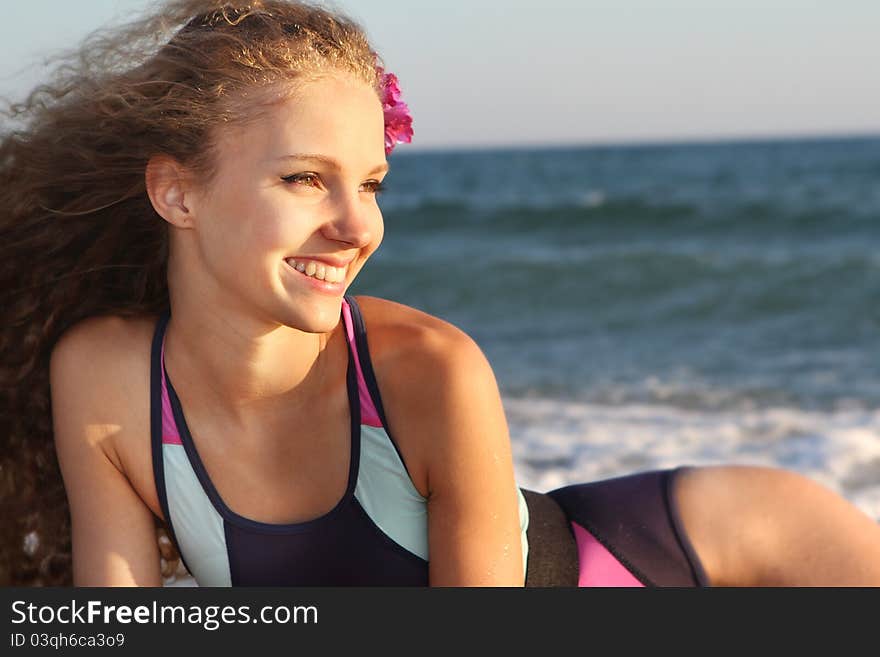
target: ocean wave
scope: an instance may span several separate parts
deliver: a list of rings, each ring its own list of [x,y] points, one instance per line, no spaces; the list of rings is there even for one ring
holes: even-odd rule
[[[564,485],[622,475],[638,471],[682,465],[743,464],[784,467],[813,478],[848,498],[871,516],[880,519],[880,410],[854,408],[825,412],[788,408],[772,408],[733,412],[704,412],[659,405],[612,406],[563,401],[504,397],[504,405],[508,420],[518,480],[523,486],[543,492]]]
[[[388,231],[397,231],[404,235],[434,231],[458,233],[461,239],[468,239],[476,231],[487,231],[508,236],[556,233],[563,240],[579,239],[585,241],[630,240],[634,238],[715,240],[721,238],[739,239],[752,237],[785,239],[799,243],[852,236],[877,241],[876,228],[880,220],[880,202],[868,205],[859,203],[820,205],[804,202],[722,200],[711,198],[661,202],[637,197],[607,198],[602,191],[585,193],[594,201],[573,202],[569,200],[513,204],[473,202],[465,198],[453,200],[423,200],[405,208],[383,208]]]
[[[623,310],[632,321],[643,323],[648,315],[654,319],[747,321],[803,313],[813,322],[833,325],[843,321],[876,329],[879,316],[863,303],[880,293],[880,256],[862,244],[808,248],[782,246],[713,248],[705,244],[639,243],[612,247],[570,244],[556,247],[536,242],[526,243],[436,240],[422,247],[389,249],[375,257],[366,273],[376,294],[407,298],[432,288],[431,295],[441,295],[459,308],[488,303],[504,308],[525,307],[532,313],[542,310],[556,314],[575,303],[595,317],[618,317]]]

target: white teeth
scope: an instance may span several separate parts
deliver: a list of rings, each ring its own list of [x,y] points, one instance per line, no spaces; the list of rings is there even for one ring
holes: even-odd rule
[[[337,283],[343,281],[345,277],[347,269],[345,267],[339,268],[312,261],[307,263],[299,262],[292,258],[286,260],[290,265],[298,271],[308,276],[331,283]]]

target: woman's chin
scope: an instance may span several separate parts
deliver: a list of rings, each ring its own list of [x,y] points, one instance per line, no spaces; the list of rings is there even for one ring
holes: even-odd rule
[[[328,297],[316,300],[303,301],[297,304],[289,313],[284,323],[290,327],[308,333],[326,333],[335,329],[340,321],[342,304],[342,296],[334,298]]]

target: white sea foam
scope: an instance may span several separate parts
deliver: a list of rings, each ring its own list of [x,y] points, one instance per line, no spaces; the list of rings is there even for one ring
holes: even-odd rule
[[[715,412],[679,409],[668,406],[605,406],[552,400],[505,398],[504,403],[509,423],[518,482],[524,487],[543,492],[561,486],[627,474],[648,469],[665,468],[681,465],[744,464],[783,467],[806,475],[840,493],[871,516],[880,519],[880,410],[844,409],[826,413],[786,408]]]

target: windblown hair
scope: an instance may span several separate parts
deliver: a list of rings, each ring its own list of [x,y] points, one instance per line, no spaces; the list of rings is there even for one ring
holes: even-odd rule
[[[78,51],[56,58],[51,82],[35,89],[25,100],[4,110],[0,141],[0,371],[0,585],[69,585],[72,581],[69,511],[54,448],[49,385],[49,357],[54,344],[66,330],[84,318],[99,315],[133,316],[159,313],[170,307],[167,281],[168,225],[155,212],[146,193],[145,168],[152,155],[169,154],[208,181],[212,172],[211,132],[224,124],[249,121],[258,116],[264,94],[329,71],[344,71],[379,89],[378,60],[361,29],[347,18],[315,6],[287,0],[171,0],[152,16],[89,36]]]

